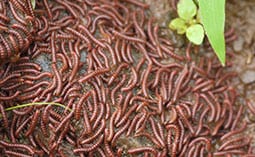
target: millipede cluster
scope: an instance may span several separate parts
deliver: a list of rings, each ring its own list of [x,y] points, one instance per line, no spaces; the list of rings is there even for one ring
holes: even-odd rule
[[[176,53],[175,48],[167,36],[163,34],[155,19],[147,11],[149,6],[137,0],[37,0],[35,9],[31,10],[30,0],[11,0],[1,2],[2,8],[13,7],[17,12],[28,11],[25,15],[25,20],[18,20],[1,33],[9,32],[8,41],[0,37],[2,46],[0,53],[3,60],[11,56],[7,53],[7,45],[18,45],[16,52],[20,52],[22,44],[12,38],[17,35],[24,37],[22,43],[29,41],[18,61],[4,64],[0,70],[0,132],[0,152],[7,156],[29,157],[36,156],[68,157],[73,156],[123,157],[136,156],[150,157],[219,156],[251,155],[254,153],[251,144],[252,138],[244,134],[247,124],[242,121],[244,106],[238,103],[238,94],[229,82],[237,74],[224,70],[214,56],[203,56],[198,59],[192,59],[190,46],[182,53]],[[50,105],[38,105],[7,111],[5,109],[12,106],[32,102],[55,102],[63,104],[66,108]],[[9,19],[6,13],[6,9],[1,9],[2,15]],[[255,112],[255,107],[249,102],[250,109]],[[31,27],[29,31],[23,28],[27,26]],[[231,67],[231,62],[226,64]]]
[[[1,39],[0,46],[0,66],[8,62],[14,62],[18,60],[20,55],[23,51],[27,50],[29,46],[33,39],[32,35],[34,30],[33,25],[35,17],[34,14],[31,4],[30,0],[18,0],[20,1],[13,0],[5,1],[7,0],[2,0],[0,3],[0,41]]]

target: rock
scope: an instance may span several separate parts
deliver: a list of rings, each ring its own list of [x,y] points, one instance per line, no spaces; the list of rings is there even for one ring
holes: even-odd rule
[[[244,43],[244,39],[241,37],[238,38],[238,39],[234,41],[234,43],[233,47],[236,52],[238,52],[242,50],[243,48]]]
[[[243,72],[240,77],[244,84],[248,84],[254,82],[255,80],[255,71],[253,70],[247,70]]]
[[[45,55],[38,55],[40,56],[36,57],[35,62],[41,66],[42,67],[42,71],[43,71],[46,72],[44,71],[51,72],[51,59],[49,59],[49,57]]]

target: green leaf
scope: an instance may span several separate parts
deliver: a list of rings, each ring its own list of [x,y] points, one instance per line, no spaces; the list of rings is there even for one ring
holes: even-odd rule
[[[37,0],[31,0],[32,6],[34,10],[35,8],[36,2],[35,1]]]
[[[195,25],[192,25],[189,27],[188,28],[186,31],[186,37],[193,43],[197,45],[200,45],[202,42],[204,38],[204,30],[202,26],[203,25],[197,24],[193,24]]]
[[[210,43],[217,55],[219,59],[223,66],[225,65],[225,46],[224,32],[225,22],[225,0],[199,0],[200,13],[201,17],[201,21],[204,27],[206,33],[208,37]]]
[[[197,7],[193,1],[194,0],[180,0],[177,5],[177,12],[180,18],[181,18],[187,21],[191,19],[195,16],[197,11]]]
[[[172,20],[169,25],[169,28],[173,30],[177,30],[177,33],[180,34],[184,34],[186,31],[187,27],[184,20],[180,18],[176,18]]]

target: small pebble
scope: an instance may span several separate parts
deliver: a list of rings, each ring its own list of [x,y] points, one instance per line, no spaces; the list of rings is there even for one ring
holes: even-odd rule
[[[238,37],[238,39],[234,41],[234,45],[233,46],[234,50],[238,52],[242,50],[243,50],[244,40],[242,37]]]
[[[254,82],[255,80],[255,71],[253,70],[247,70],[243,72],[240,77],[244,84],[248,84]]]

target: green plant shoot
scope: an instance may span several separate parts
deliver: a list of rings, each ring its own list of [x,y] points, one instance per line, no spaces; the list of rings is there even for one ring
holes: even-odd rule
[[[199,45],[203,42],[204,35],[206,34],[208,38],[211,45],[220,61],[223,66],[225,65],[226,46],[224,37],[225,17],[225,0],[195,0],[195,2],[192,0],[179,0],[177,5],[177,9],[178,17],[172,20],[169,25],[169,29],[176,30],[178,34],[186,34],[187,39],[194,44]],[[198,12],[197,5],[200,7]]]
[[[226,55],[224,34],[225,20],[225,0],[199,0],[200,15],[201,21],[204,27],[207,36],[211,45],[220,61],[223,66],[225,65],[225,55]]]
[[[203,42],[204,36],[204,30],[201,24],[199,24],[199,19],[194,17],[198,14],[196,13],[198,13],[196,4],[192,1],[194,0],[180,0],[177,5],[177,12],[179,17],[176,18],[171,21],[169,25],[169,28],[173,30],[176,30],[178,34],[185,34],[186,32],[186,38],[187,36],[188,40],[194,44],[199,45]]]

